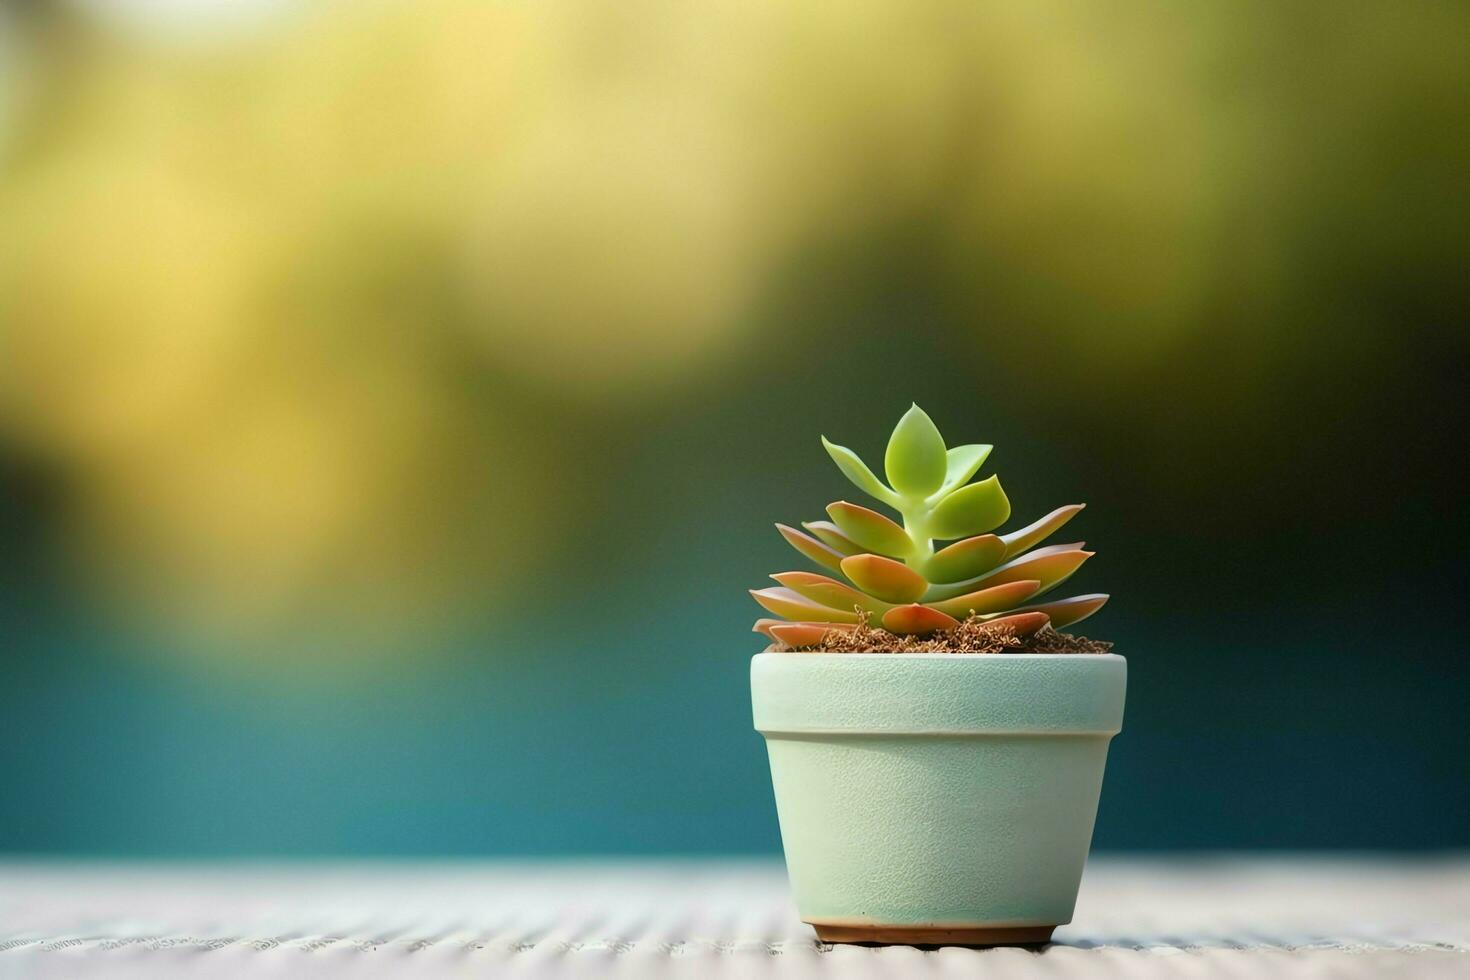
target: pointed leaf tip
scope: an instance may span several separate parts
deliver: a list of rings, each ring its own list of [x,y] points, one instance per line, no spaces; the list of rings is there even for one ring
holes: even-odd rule
[[[1049,615],[1053,628],[1060,629],[1073,625],[1091,616],[1103,607],[1110,597],[1105,594],[1089,594],[1023,607],[1014,611],[1017,613],[1038,612]]]
[[[845,476],[859,489],[868,495],[886,504],[893,505],[897,499],[896,494],[881,482],[871,470],[855,452],[848,448],[834,443],[822,436],[822,445]]]
[[[1085,504],[1073,504],[1060,507],[1029,525],[1014,531],[1001,535],[1001,539],[1006,545],[1005,559],[1013,558],[1026,551],[1058,530],[1085,507]]]
[[[749,591],[753,598],[769,612],[793,621],[856,623],[860,619],[854,610],[843,611],[828,608],[803,596],[788,588],[780,587]]]
[[[804,528],[834,550],[845,556],[862,553],[864,549],[841,531],[835,524],[829,521],[810,521],[801,523]]]
[[[783,620],[768,618],[762,618],[755,621],[752,627],[752,631],[766,636],[772,638],[770,628],[775,625],[783,623]]]
[[[1034,634],[1049,623],[1049,618],[1044,612],[1036,611],[1026,611],[1006,614],[985,620],[986,625],[1008,626],[1018,637],[1026,637]]]
[[[844,555],[822,542],[786,525],[777,523],[776,527],[788,543],[805,557],[814,562],[835,571],[840,571],[840,563]]]
[[[941,498],[969,481],[988,457],[994,447],[986,444],[971,444],[948,449],[946,456],[946,475],[943,485],[935,496],[930,498],[930,503],[935,503]]]
[[[784,572],[771,575],[772,579],[802,596],[829,608],[846,612],[859,608],[879,616],[890,607],[890,603],[880,601],[846,584],[826,576],[809,572]]]
[[[947,470],[946,448],[942,436],[930,417],[914,403],[900,419],[889,440],[885,455],[885,469],[889,480],[895,490],[909,496],[926,496],[938,490],[944,482]]]

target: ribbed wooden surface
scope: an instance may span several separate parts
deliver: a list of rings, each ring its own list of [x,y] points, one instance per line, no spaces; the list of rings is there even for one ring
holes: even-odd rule
[[[263,865],[0,863],[0,977],[593,977],[1069,977],[1470,977],[1470,858],[1404,861],[1285,858],[1097,859],[1089,866],[1076,918],[1044,951],[835,947],[819,945],[790,909],[782,867],[773,862],[479,863],[475,862]]]

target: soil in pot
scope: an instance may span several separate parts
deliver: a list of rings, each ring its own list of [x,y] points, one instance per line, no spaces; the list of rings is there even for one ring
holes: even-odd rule
[[[968,654],[1009,653],[1110,653],[1114,647],[1112,643],[1056,631],[1049,626],[1027,636],[1019,636],[1009,627],[988,625],[984,620],[973,618],[962,621],[956,628],[921,636],[895,634],[881,628],[870,627],[865,619],[854,628],[828,630],[817,644],[796,648],[777,643],[769,647],[769,652],[854,653],[945,653]]]

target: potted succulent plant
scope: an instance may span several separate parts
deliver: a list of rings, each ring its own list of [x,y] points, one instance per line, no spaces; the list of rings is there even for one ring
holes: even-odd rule
[[[1067,505],[1014,532],[991,533],[1010,518],[1010,504],[996,477],[971,482],[993,447],[975,444],[948,448],[931,419],[915,405],[899,421],[886,448],[886,485],[850,450],[822,439],[825,448],[851,483],[901,516],[901,524],[870,508],[839,500],[826,508],[831,520],[777,528],[802,556],[843,578],[805,570],[776,574],[777,587],[751,591],[758,602],[781,619],[759,619],[754,628],[773,642],[752,663],[753,721],[766,740],[788,870],[800,916],[826,941],[982,945],[1047,942],[1056,926],[1070,920],[1090,841],[1109,741],[1121,729],[1127,663],[1106,644],[1057,632],[1101,609],[1105,594],[1036,601],[1069,577],[1092,555],[1079,543],[1036,547],[1083,508]]]

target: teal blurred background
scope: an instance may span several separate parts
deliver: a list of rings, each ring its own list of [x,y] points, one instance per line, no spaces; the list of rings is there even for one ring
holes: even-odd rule
[[[1090,504],[1073,526],[1098,552],[1076,584],[1114,599],[1085,629],[1130,657],[1129,716],[1113,751],[1096,836],[1098,848],[1470,848],[1470,669],[1462,627],[1470,287],[1470,8],[1461,3],[1074,2],[572,3],[8,0],[0,11],[0,852],[129,855],[773,852],[779,845],[763,748],[750,728],[747,675],[757,609],[744,592],[796,563],[770,524],[810,518],[849,489],[818,445],[821,432],[875,459],[900,412],[916,399],[955,441],[988,441],[1021,523],[1069,501]]]

